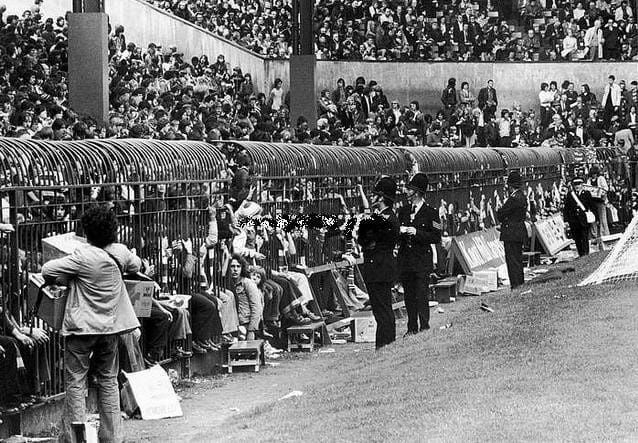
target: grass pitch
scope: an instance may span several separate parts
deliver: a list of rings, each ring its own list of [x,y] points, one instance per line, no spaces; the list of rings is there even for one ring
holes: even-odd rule
[[[625,440],[638,439],[638,356],[635,348],[638,343],[638,296],[635,282],[583,288],[571,287],[597,267],[603,257],[597,254],[571,263],[577,270],[558,281],[541,284],[528,284],[513,293],[501,292],[459,303],[450,328],[433,330],[397,342],[379,352],[369,351],[340,355],[315,383],[302,388],[304,396],[268,404],[234,418],[224,426],[220,437],[231,440],[290,441],[484,441]],[[483,301],[494,309],[493,313],[481,311],[479,306]]]

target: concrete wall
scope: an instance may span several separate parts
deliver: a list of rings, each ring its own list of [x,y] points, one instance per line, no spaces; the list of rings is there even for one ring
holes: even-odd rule
[[[590,62],[574,63],[503,63],[499,64],[483,63],[403,63],[318,61],[316,77],[318,92],[325,88],[334,89],[338,78],[344,78],[347,84],[353,84],[356,77],[363,76],[367,81],[376,80],[383,88],[389,99],[398,99],[403,105],[414,99],[419,101],[426,112],[434,113],[441,107],[440,94],[450,77],[456,77],[458,88],[462,81],[468,81],[475,96],[480,88],[485,86],[488,79],[493,79],[497,90],[500,108],[506,107],[510,108],[516,102],[521,104],[524,110],[538,107],[538,94],[541,82],[555,80],[559,83],[568,79],[574,81],[578,90],[580,84],[587,82],[600,101],[609,74],[614,74],[618,80],[625,79],[628,83],[632,80],[638,80],[638,63],[632,62],[626,63]],[[277,75],[284,80],[285,88],[288,84],[287,63],[282,61],[268,61],[267,66],[267,76],[271,83]]]

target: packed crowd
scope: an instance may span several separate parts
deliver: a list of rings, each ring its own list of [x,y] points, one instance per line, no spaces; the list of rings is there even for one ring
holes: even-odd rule
[[[632,60],[638,53],[638,30],[633,9],[627,0],[612,0],[582,1],[574,0],[464,1],[441,0],[437,2],[358,0],[351,3],[340,0],[323,0],[316,3],[314,17],[315,51],[318,59],[339,60],[380,60],[518,61],[599,59],[618,60]],[[270,58],[287,58],[291,53],[292,7],[287,0],[207,3],[193,0],[146,0],[151,3],[220,36],[232,40],[249,49]]]
[[[4,75],[0,77],[2,113],[0,117],[0,135],[13,137],[61,140],[93,138],[152,138],[166,140],[247,140],[364,146],[368,145],[487,146],[551,146],[622,145],[626,154],[632,146],[637,126],[635,103],[638,99],[637,81],[633,80],[630,87],[613,81],[605,87],[606,94],[598,99],[592,94],[588,85],[577,85],[568,80],[543,84],[539,96],[540,116],[515,104],[510,108],[499,107],[497,87],[490,81],[476,93],[466,81],[459,85],[451,78],[441,94],[441,110],[434,116],[423,113],[417,100],[405,105],[386,97],[380,84],[359,76],[351,86],[339,78],[333,91],[323,90],[317,102],[319,118],[315,127],[304,118],[290,123],[287,91],[281,80],[276,80],[268,94],[256,93],[250,74],[229,65],[222,54],[212,63],[206,55],[186,61],[176,46],[161,48],[152,42],[144,48],[127,41],[122,26],[114,27],[109,39],[110,65],[110,104],[109,125],[101,127],[89,118],[76,115],[68,106],[67,69],[67,24],[64,18],[42,20],[27,10],[22,17],[8,16],[0,26],[0,44],[6,53],[0,62]]]

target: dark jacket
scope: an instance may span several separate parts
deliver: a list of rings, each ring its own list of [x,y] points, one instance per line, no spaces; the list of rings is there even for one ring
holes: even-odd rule
[[[488,86],[484,88],[480,89],[477,99],[478,101],[479,107],[483,108],[488,105],[489,90]],[[497,107],[498,103],[497,94],[495,89],[493,89],[493,101],[496,102],[492,104]]]
[[[369,283],[380,282],[392,282],[396,280],[396,260],[393,253],[399,236],[399,222],[397,217],[391,208],[386,208],[382,213],[374,215],[361,221],[359,227],[359,242],[362,247],[364,258],[363,273],[365,281]]]
[[[528,237],[525,225],[525,221],[527,209],[527,200],[522,189],[517,189],[505,202],[501,208],[497,212],[497,216],[501,224],[501,229],[500,240],[504,242],[513,242],[524,243]]]
[[[401,208],[398,215],[400,226],[416,227],[416,235],[412,236],[405,234],[401,234],[399,242],[398,263],[400,272],[422,272],[428,274],[433,271],[433,256],[431,244],[437,244],[441,242],[441,226],[438,211],[424,203],[411,222],[411,216],[412,208],[409,204]]]
[[[582,210],[580,206],[574,198],[570,190],[565,197],[565,201],[563,211],[563,217],[565,222],[569,223],[571,229],[583,229],[588,227],[585,211],[590,210],[592,206],[591,195],[588,191],[582,191],[578,196],[578,198],[586,210]]]

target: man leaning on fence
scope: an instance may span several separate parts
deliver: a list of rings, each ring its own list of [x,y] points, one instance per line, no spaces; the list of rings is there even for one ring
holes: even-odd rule
[[[118,334],[137,330],[139,324],[122,278],[122,272],[138,272],[142,261],[123,245],[116,243],[117,231],[117,221],[114,213],[103,207],[94,207],[87,210],[80,220],[89,245],[75,251],[72,255],[48,262],[41,269],[46,282],[64,282],[69,287],[69,291],[62,331],[65,341],[65,384],[66,394],[63,421],[63,441],[71,441],[72,422],[86,422],[85,392],[87,388],[87,375],[90,367],[97,377],[100,420],[99,442],[119,442],[122,437],[117,377],[119,368],[118,347]]]

